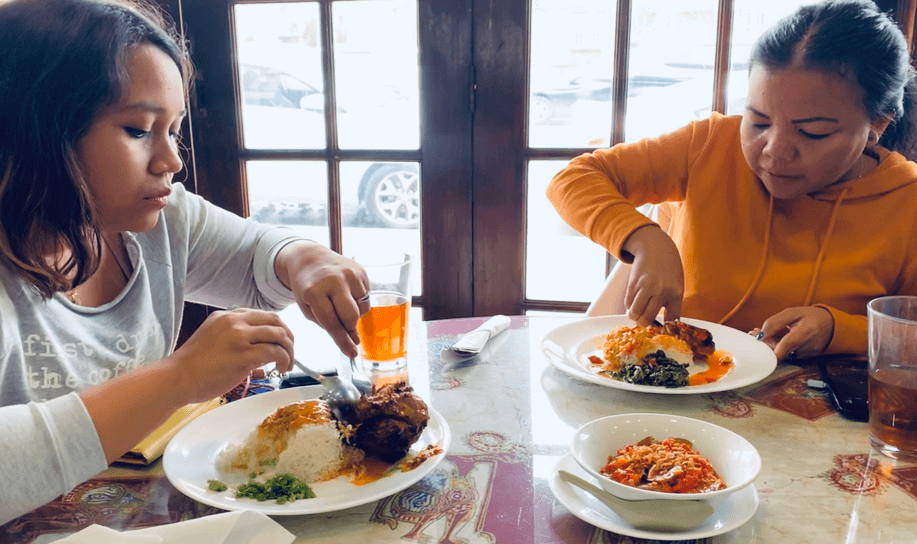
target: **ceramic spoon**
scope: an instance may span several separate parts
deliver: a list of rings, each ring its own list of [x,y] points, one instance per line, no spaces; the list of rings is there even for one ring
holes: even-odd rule
[[[663,531],[681,531],[693,528],[713,513],[713,507],[705,502],[689,500],[666,500],[662,499],[638,501],[634,501],[621,499],[575,475],[563,470],[558,470],[559,477],[570,484],[581,488],[607,506],[623,519],[635,527],[641,529]]]

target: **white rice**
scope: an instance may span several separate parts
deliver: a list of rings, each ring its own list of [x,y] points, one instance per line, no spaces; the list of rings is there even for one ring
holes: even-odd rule
[[[661,347],[667,357],[681,365],[690,367],[695,366],[693,353],[689,348],[685,349],[679,349],[679,347],[671,346],[673,347]]]
[[[635,352],[619,355],[617,362],[620,366],[633,365],[642,365],[644,357],[648,354],[658,351],[663,351],[666,357],[674,361],[680,365],[690,367],[695,366],[693,353],[686,346],[670,345],[661,344],[657,342],[647,346],[645,350],[641,350],[639,353]]]
[[[344,451],[336,423],[328,422],[323,424],[302,426],[291,438],[286,449],[280,453],[275,470],[279,473],[290,473],[295,477],[307,482],[318,482],[334,478],[339,474],[345,463]]]
[[[253,472],[259,473],[264,472],[257,480],[263,480],[277,474],[288,473],[299,479],[309,483],[319,482],[332,479],[339,475],[347,460],[336,423],[330,421],[323,423],[304,424],[289,437],[286,448],[278,452],[280,444],[275,442],[259,442],[257,430],[253,431],[241,444],[232,445],[219,456],[216,463],[220,471],[227,476],[248,475]],[[274,459],[277,465],[271,466]]]

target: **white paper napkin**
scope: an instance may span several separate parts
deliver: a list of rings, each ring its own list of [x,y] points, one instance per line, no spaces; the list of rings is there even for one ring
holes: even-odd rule
[[[129,532],[123,533],[110,528],[98,525],[90,525],[90,526],[62,539],[55,541],[55,544],[93,544],[100,543],[123,544],[160,544],[164,541],[162,537],[154,535],[134,535]]]
[[[510,323],[510,318],[504,315],[498,315],[489,319],[479,327],[461,337],[451,348],[446,349],[460,356],[470,357],[480,353],[483,348],[488,341],[495,336],[506,329]]]
[[[103,542],[107,544],[276,544],[291,544],[296,537],[264,514],[250,511],[233,511],[171,524],[130,531],[121,532],[98,525],[93,525],[61,540],[56,541],[56,544],[97,544]]]

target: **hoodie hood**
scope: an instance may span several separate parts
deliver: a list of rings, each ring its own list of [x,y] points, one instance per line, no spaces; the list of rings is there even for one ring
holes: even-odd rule
[[[908,160],[900,154],[883,148],[875,148],[879,155],[879,164],[875,170],[866,176],[840,184],[830,186],[820,191],[809,194],[812,199],[824,201],[835,201],[843,195],[843,200],[850,201],[863,198],[880,196],[900,188],[917,182],[917,164]]]

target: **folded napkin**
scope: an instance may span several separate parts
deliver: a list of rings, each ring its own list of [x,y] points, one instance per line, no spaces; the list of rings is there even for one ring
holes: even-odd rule
[[[92,525],[61,540],[54,541],[59,544],[150,544],[290,544],[296,537],[273,520],[261,513],[250,511],[234,511],[171,524],[130,531],[121,532],[98,525]]]
[[[218,397],[206,402],[190,404],[177,410],[168,420],[155,430],[136,446],[117,459],[118,462],[139,465],[148,465],[162,456],[167,445],[177,432],[193,419],[220,405],[222,399]]]
[[[442,350],[445,352],[450,352],[452,356],[465,357],[472,357],[479,354],[489,340],[507,328],[511,322],[510,318],[504,315],[498,315],[491,318],[477,328],[461,337],[452,347]]]

